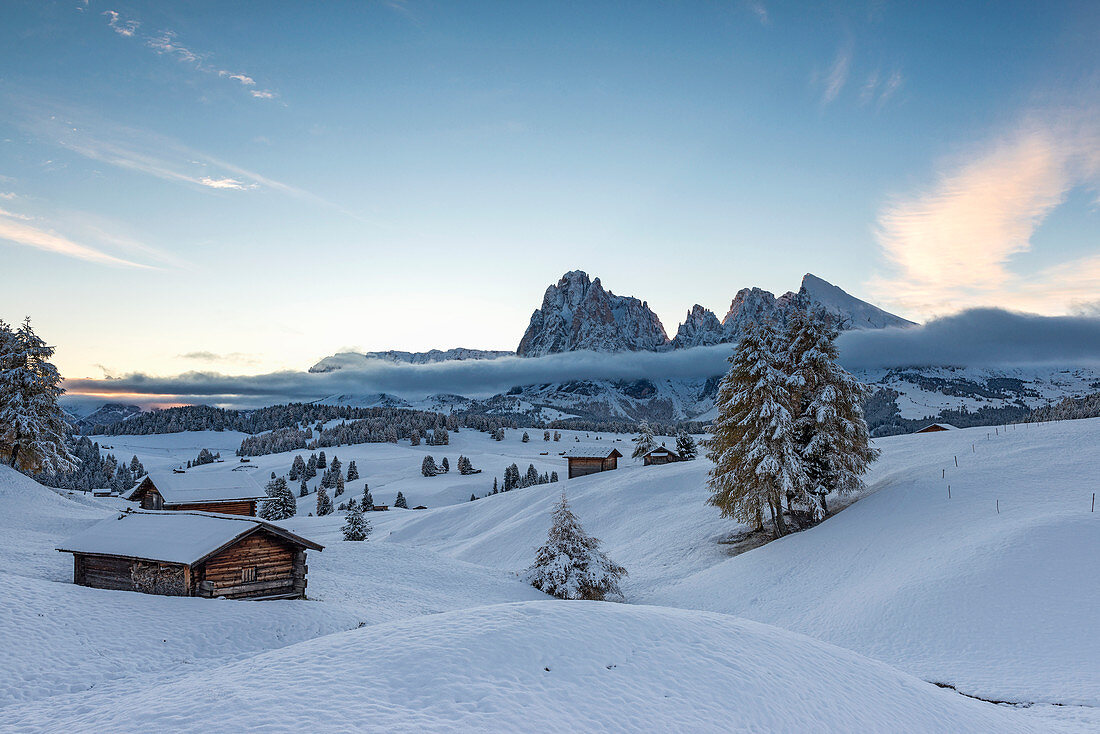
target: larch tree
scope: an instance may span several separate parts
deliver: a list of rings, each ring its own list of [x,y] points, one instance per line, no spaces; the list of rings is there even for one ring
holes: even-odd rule
[[[5,457],[11,466],[26,473],[46,472],[64,474],[76,470],[78,461],[65,444],[71,430],[58,403],[59,397],[64,393],[59,372],[50,361],[55,350],[35,334],[28,317],[16,331],[0,320],[0,456]]]
[[[546,543],[538,549],[534,564],[526,570],[528,583],[546,593],[564,599],[603,600],[610,594],[622,598],[619,580],[627,574],[626,569],[612,561],[600,549],[600,540],[585,533],[563,494],[553,513]]]
[[[652,428],[647,421],[642,421],[638,428],[640,433],[633,439],[635,446],[632,454],[632,458],[640,458],[657,447],[656,439]]]
[[[769,324],[749,327],[739,341],[730,360],[731,368],[720,384],[716,399],[717,415],[707,444],[707,456],[715,463],[708,474],[708,484],[712,492],[708,502],[720,509],[723,515],[762,529],[765,511],[769,511],[776,536],[786,534],[786,525],[783,515],[783,497],[792,492],[800,499],[806,499],[807,481],[795,438],[793,401],[780,359],[775,350],[779,340],[774,327]]]
[[[796,413],[794,428],[798,447],[808,481],[807,493],[816,500],[809,503],[809,510],[816,521],[827,515],[826,496],[834,491],[842,495],[862,487],[862,476],[880,452],[870,447],[868,430],[862,407],[871,390],[838,365],[838,352],[835,341],[839,333],[826,318],[816,318],[804,311],[795,311],[790,317],[784,336],[784,361]]]

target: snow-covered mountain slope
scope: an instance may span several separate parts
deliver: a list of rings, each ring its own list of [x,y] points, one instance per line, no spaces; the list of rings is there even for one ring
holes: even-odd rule
[[[323,373],[345,368],[358,368],[373,360],[399,364],[408,364],[419,365],[450,361],[481,360],[490,360],[508,356],[514,356],[514,352],[463,348],[453,348],[446,350],[433,349],[426,352],[411,352],[392,350],[360,353],[352,352],[343,352],[324,358],[309,369],[310,373]]]
[[[599,278],[592,280],[583,271],[570,271],[546,290],[541,307],[533,313],[528,327],[520,342],[516,352],[519,356],[532,357],[577,350],[604,352],[655,350],[667,345],[669,340],[659,319],[646,303],[636,298],[618,296],[604,289]]]
[[[508,570],[524,568],[543,533],[559,489],[564,488],[585,529],[603,540],[606,552],[631,573],[622,586],[629,601],[722,611],[789,628],[887,662],[926,680],[954,685],[962,692],[991,699],[1100,706],[1100,637],[1084,634],[1100,605],[1100,578],[1091,566],[1100,553],[1100,533],[1089,504],[1100,462],[1100,418],[1021,427],[987,437],[985,427],[877,440],[883,454],[868,478],[870,494],[816,527],[731,558],[719,542],[739,528],[705,504],[707,460],[653,467],[622,461],[617,471],[511,492],[401,520],[388,540],[420,544],[464,560]]]
[[[806,302],[810,303],[814,309],[821,310],[837,318],[838,325],[843,329],[873,329],[915,326],[914,322],[898,317],[862,300],[850,295],[840,288],[808,272],[804,277],[798,295]]]
[[[528,602],[443,614],[332,635],[212,669],[184,675],[166,683],[137,685],[125,695],[125,706],[108,692],[93,691],[26,707],[7,720],[23,731],[209,731],[212,724],[224,730],[383,731],[524,731],[865,732],[1040,731],[1016,712],[958,696],[856,654],[772,627],[701,612],[582,602]]]
[[[85,432],[92,430],[97,425],[112,426],[144,411],[140,406],[120,403],[106,403],[89,414],[81,416],[73,416],[72,424],[80,431]]]

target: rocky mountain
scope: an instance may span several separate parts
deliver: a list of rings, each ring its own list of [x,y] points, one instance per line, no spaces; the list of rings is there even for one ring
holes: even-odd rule
[[[673,348],[688,348],[698,346],[706,346],[724,343],[726,339],[725,331],[722,325],[713,312],[696,303],[688,313],[684,321],[679,327],[676,335],[671,341]]]
[[[873,305],[852,296],[841,289],[812,274],[805,274],[798,296],[822,310],[838,318],[841,327],[845,329],[875,329],[891,327],[905,327],[917,325],[915,323],[887,312]]]
[[[592,280],[582,271],[572,271],[565,274],[557,283],[547,288],[541,307],[533,313],[528,327],[520,342],[516,354],[525,357],[535,357],[555,353],[583,350],[606,352],[658,350],[666,347],[670,342],[660,320],[644,301],[631,297],[618,296],[603,288],[599,278]]]
[[[106,403],[87,415],[81,417],[71,416],[75,419],[70,421],[74,428],[81,433],[88,433],[97,425],[113,425],[143,412],[142,408],[136,405],[117,403]]]
[[[312,373],[323,373],[345,368],[361,367],[365,361],[376,360],[398,364],[406,364],[419,365],[450,361],[479,360],[489,360],[507,356],[514,356],[513,352],[508,351],[453,348],[446,350],[435,349],[425,352],[411,352],[392,350],[361,353],[349,352],[340,353],[324,358],[308,370]]]

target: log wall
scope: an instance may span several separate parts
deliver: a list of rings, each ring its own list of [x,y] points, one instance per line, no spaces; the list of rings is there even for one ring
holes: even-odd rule
[[[241,500],[230,502],[211,502],[165,505],[164,510],[171,510],[210,512],[236,515],[255,516],[256,512],[256,500]]]
[[[278,596],[304,596],[306,585],[305,553],[283,540],[264,533],[255,533],[207,560],[194,575],[195,593],[204,596],[235,598]],[[247,577],[244,569],[254,569],[254,578]]]
[[[105,556],[74,554],[74,582],[79,585],[103,589],[134,591],[165,595],[188,595],[187,567],[179,564],[161,563]]]

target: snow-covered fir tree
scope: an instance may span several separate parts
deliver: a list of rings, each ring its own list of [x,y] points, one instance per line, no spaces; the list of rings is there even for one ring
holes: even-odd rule
[[[524,486],[534,486],[540,483],[540,476],[533,464],[530,464],[524,478]]]
[[[419,446],[421,443],[421,438],[419,430],[414,430],[410,436],[410,442],[411,446]]]
[[[692,436],[685,431],[681,431],[677,437],[676,448],[676,452],[682,460],[688,461],[696,459],[698,450],[696,442]]]
[[[326,456],[323,450],[318,453],[317,468],[322,469],[327,468],[327,461]]]
[[[365,485],[361,505],[364,510],[371,510],[374,506],[374,501],[369,489],[369,485]]]
[[[551,483],[557,482],[559,481],[559,477],[557,472],[555,471],[550,472],[549,481]]]
[[[469,501],[476,501],[477,498],[475,494],[472,493]]]
[[[394,508],[408,509],[407,501],[402,492],[398,491],[394,504]]]
[[[324,516],[333,513],[333,503],[324,487],[319,487],[317,491],[316,504],[316,516]]]
[[[736,346],[729,371],[720,383],[716,399],[717,415],[707,447],[707,455],[716,465],[709,471],[708,482],[712,494],[708,501],[720,509],[724,516],[762,528],[766,510],[770,514],[776,535],[786,534],[786,525],[783,515],[783,500],[789,493],[802,501],[815,501],[807,490],[807,480],[795,436],[793,402],[780,357],[775,351],[779,338],[772,324],[748,327]]]
[[[879,453],[870,446],[867,426],[863,414],[863,405],[872,392],[838,364],[838,351],[835,343],[838,333],[827,317],[815,316],[799,309],[790,315],[784,335],[782,356],[795,410],[794,431],[808,482],[808,492],[816,501],[810,502],[807,509],[814,520],[821,520],[827,512],[826,496],[834,491],[843,494],[862,487],[862,476]]]
[[[522,443],[526,443],[530,442],[530,438],[529,433],[525,431],[522,435],[521,441]]]
[[[262,502],[258,513],[261,518],[272,520],[282,520],[295,516],[297,509],[297,504],[285,477],[277,477],[269,482],[265,488],[267,496]]]
[[[346,541],[365,541],[371,532],[372,528],[370,523],[364,516],[357,506],[353,507],[349,506],[345,519],[345,523],[342,528],[343,538]]]
[[[341,473],[337,471],[335,475],[334,486],[334,492],[333,497],[339,497],[345,492],[345,481]]]
[[[0,320],[0,456],[12,466],[26,473],[49,472],[63,474],[77,469],[77,459],[70,451],[66,440],[72,432],[57,401],[65,391],[61,386],[62,377],[50,361],[55,349],[49,346],[36,334],[28,317],[19,329],[13,329],[6,323]]]
[[[564,492],[553,513],[546,543],[538,549],[534,563],[527,571],[527,579],[530,584],[548,594],[564,599],[604,600],[608,595],[622,597],[619,580],[627,574],[626,570],[609,559],[600,549],[600,541],[584,532],[575,514],[570,510]]]
[[[561,436],[560,432],[556,431],[555,431],[553,435],[553,440],[556,442],[560,441],[561,437]]]
[[[439,471],[434,459],[432,456],[428,455],[422,461],[422,468],[421,466],[422,475],[426,477],[432,477],[438,475]]]
[[[303,478],[306,470],[305,460],[303,460],[301,455],[296,455],[292,463],[292,465],[288,474],[288,479],[291,481],[298,481]]]
[[[639,434],[633,440],[635,447],[632,453],[632,458],[640,458],[657,447],[656,439],[653,430],[647,421],[643,420],[638,427]]]
[[[307,480],[303,477],[301,480],[300,487],[299,496],[304,497],[308,495],[309,491]]]
[[[450,469],[449,461],[448,461],[447,457],[443,457],[440,465],[440,469],[441,473],[449,473]]]
[[[348,466],[346,479],[350,482],[360,479],[359,474],[356,464],[357,463],[353,460],[349,462]]]

